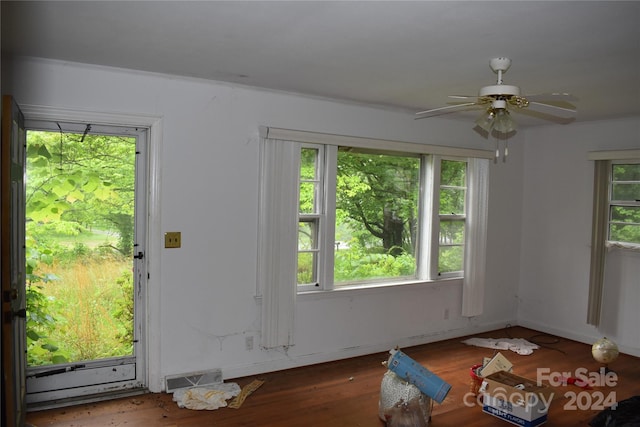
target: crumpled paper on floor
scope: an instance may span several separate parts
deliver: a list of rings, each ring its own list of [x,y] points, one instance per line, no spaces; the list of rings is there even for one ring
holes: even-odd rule
[[[177,402],[179,408],[186,408],[194,410],[213,410],[227,406],[227,400],[236,396],[240,393],[241,389],[237,383],[220,383],[207,386],[188,388],[176,390],[173,395],[173,401]]]
[[[539,346],[524,339],[520,338],[502,338],[498,339],[488,338],[472,338],[462,341],[464,344],[481,347],[504,350],[510,350],[521,355],[529,355],[533,353],[533,350],[540,348]]]

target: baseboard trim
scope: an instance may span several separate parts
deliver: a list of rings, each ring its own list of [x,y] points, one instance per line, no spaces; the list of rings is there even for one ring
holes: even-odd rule
[[[594,335],[590,335],[577,333],[568,330],[557,328],[543,323],[521,320],[516,323],[520,326],[568,339],[591,345],[598,339],[602,338],[601,334],[594,333]],[[640,349],[618,344],[619,352],[640,358]]]
[[[32,412],[78,405],[116,399],[119,398],[135,396],[148,393],[149,391],[144,388],[135,388],[137,389],[132,389],[94,394],[85,396],[39,402],[27,404],[27,412]]]

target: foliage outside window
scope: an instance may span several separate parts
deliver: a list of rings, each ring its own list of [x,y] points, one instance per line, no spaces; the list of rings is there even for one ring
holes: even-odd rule
[[[466,174],[466,162],[462,161],[444,160],[440,163],[439,221],[440,220],[438,267],[438,275],[444,275],[448,273],[459,272],[463,271],[465,234],[467,181]]]
[[[356,282],[414,277],[416,272],[420,157],[395,155],[360,153],[355,150],[339,149],[337,160],[337,173],[335,227],[336,231],[334,258],[334,284],[338,286]]]
[[[134,193],[136,137],[53,131],[28,130],[27,134],[26,199],[26,236],[27,362],[30,367],[133,354],[133,277],[131,259],[133,244]]]
[[[626,162],[624,163],[613,163],[611,170],[609,210],[609,241],[636,244],[640,244],[640,163],[634,163]]]
[[[465,236],[467,177],[467,160],[442,160],[436,156],[381,152],[350,147],[339,147],[335,150],[324,150],[325,146],[307,144],[302,147],[299,183],[298,278],[298,290],[327,289],[348,285],[434,279],[428,272],[430,263],[437,266],[435,274],[441,277],[462,277]],[[437,241],[437,250],[431,250],[431,242],[424,238],[421,227],[431,228]],[[427,206],[439,206],[439,210],[430,210]],[[431,254],[427,257],[421,255],[422,251]]]
[[[320,163],[322,157],[318,148],[308,148],[302,147],[301,152],[299,202],[298,258],[298,283],[316,285],[318,284],[318,277],[319,231],[321,200],[322,169]]]

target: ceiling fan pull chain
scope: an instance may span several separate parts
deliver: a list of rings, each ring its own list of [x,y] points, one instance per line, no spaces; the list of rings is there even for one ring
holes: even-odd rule
[[[507,158],[508,154],[508,137],[507,137],[505,142],[505,146],[503,156],[503,163],[506,163]]]

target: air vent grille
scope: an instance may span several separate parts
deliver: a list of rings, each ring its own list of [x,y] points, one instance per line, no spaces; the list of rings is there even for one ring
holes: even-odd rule
[[[222,374],[220,369],[215,369],[213,370],[189,373],[185,374],[173,375],[165,377],[165,389],[167,393],[171,393],[176,390],[186,388],[198,386],[204,386],[222,383]]]

